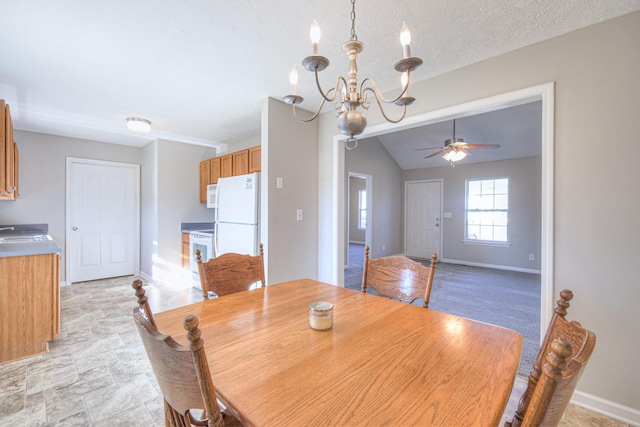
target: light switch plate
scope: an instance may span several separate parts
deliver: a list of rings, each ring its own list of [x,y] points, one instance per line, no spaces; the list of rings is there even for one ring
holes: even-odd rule
[[[276,180],[276,188],[279,189],[283,189],[283,177],[277,177]]]

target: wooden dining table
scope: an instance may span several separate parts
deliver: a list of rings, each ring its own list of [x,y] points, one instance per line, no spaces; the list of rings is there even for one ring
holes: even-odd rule
[[[198,317],[212,378],[220,400],[248,426],[374,426],[378,425],[461,426],[494,426],[498,424],[508,401],[518,368],[522,344],[522,335],[512,330],[307,279],[301,279],[203,301],[156,314],[157,329],[184,344],[188,343],[182,324],[186,315],[194,314]],[[325,331],[312,330],[309,325],[309,305],[316,301],[333,302],[333,327]]]

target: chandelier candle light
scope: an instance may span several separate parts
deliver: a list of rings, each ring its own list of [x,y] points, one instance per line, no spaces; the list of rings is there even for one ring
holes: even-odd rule
[[[396,99],[386,99],[382,94],[377,84],[373,78],[367,77],[359,84],[358,79],[357,56],[364,48],[364,43],[358,40],[355,31],[355,0],[352,0],[351,23],[351,39],[343,44],[343,50],[349,57],[349,64],[348,77],[338,76],[336,86],[325,91],[321,87],[317,73],[327,68],[330,62],[326,57],[318,54],[321,32],[318,23],[314,19],[310,32],[313,50],[313,54],[303,60],[302,65],[306,70],[314,72],[316,81],[317,87],[323,99],[313,116],[307,119],[300,118],[296,111],[296,105],[301,104],[304,100],[302,96],[297,95],[296,88],[298,76],[295,64],[290,74],[290,82],[292,86],[292,94],[285,96],[282,101],[292,106],[294,115],[300,122],[309,122],[315,119],[320,113],[325,101],[333,102],[336,110],[338,130],[348,137],[345,143],[346,148],[351,150],[357,147],[357,140],[355,136],[361,134],[367,126],[367,120],[365,116],[357,107],[368,109],[370,104],[367,98],[368,92],[372,93],[385,119],[392,123],[397,123],[404,119],[406,112],[406,107],[415,101],[414,97],[407,96],[407,91],[410,84],[410,73],[423,64],[422,59],[411,56],[410,45],[411,37],[407,25],[403,23],[400,39],[403,51],[403,58],[394,65],[395,70],[401,73],[402,92]],[[392,103],[403,108],[401,118],[394,120],[388,117],[383,108],[383,103]]]

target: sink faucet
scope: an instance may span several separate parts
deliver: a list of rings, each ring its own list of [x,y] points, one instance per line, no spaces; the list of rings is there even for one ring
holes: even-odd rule
[[[12,227],[4,227],[0,228],[0,231],[5,230],[15,230],[15,227],[11,226]]]

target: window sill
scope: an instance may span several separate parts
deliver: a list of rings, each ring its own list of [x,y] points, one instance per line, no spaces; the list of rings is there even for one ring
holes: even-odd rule
[[[477,245],[487,246],[502,247],[510,247],[512,243],[508,242],[496,242],[490,241],[476,240],[472,240],[464,239],[463,238],[462,243],[466,244]]]

